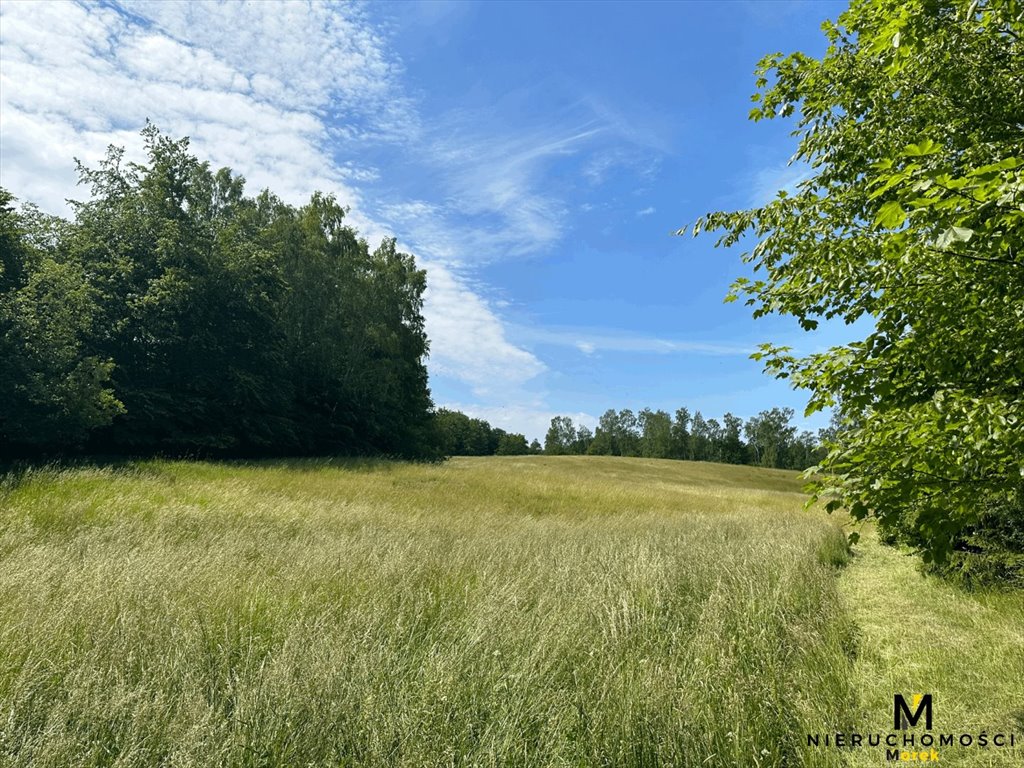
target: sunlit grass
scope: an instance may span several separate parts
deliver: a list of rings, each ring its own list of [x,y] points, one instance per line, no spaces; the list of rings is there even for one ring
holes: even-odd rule
[[[935,578],[921,576],[914,556],[880,545],[873,531],[868,529],[855,561],[840,581],[842,596],[858,629],[858,651],[853,680],[862,702],[857,719],[863,732],[891,732],[894,694],[932,693],[934,734],[987,734],[990,744],[988,748],[954,746],[938,749],[942,766],[1019,766],[1024,764],[1024,749],[993,748],[990,741],[995,734],[1014,734],[1024,742],[1024,593],[990,591],[968,592]],[[850,754],[853,766],[884,764],[884,750],[857,750]],[[918,737],[927,731],[917,728]]]
[[[155,461],[118,467],[38,471],[9,484],[0,501],[0,764],[21,766],[266,765],[383,766],[763,766],[840,764],[841,755],[802,749],[803,733],[847,728],[859,697],[852,685],[851,628],[836,590],[835,566],[846,558],[842,533],[824,516],[803,510],[796,473],[706,464],[587,457],[457,459],[442,465],[310,461],[245,465]]]

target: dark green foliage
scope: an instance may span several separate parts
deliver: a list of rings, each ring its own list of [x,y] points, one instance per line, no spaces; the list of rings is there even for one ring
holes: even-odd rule
[[[485,420],[472,418],[461,412],[440,408],[435,415],[435,423],[442,455],[450,456],[481,456],[496,454],[499,442],[499,436]]]
[[[568,417],[557,416],[552,418],[550,426],[545,436],[544,451],[547,455],[564,455],[574,453],[574,447],[578,442],[578,432],[572,420]]]
[[[749,447],[753,454],[754,463],[764,467],[782,466],[786,464],[788,450],[794,442],[796,431],[789,423],[795,413],[789,408],[774,408],[750,419],[744,427]]]
[[[531,453],[531,450],[524,435],[517,433],[503,433],[499,435],[499,440],[495,455],[526,455]]]
[[[592,455],[641,456],[641,424],[637,416],[630,409],[624,409],[617,412],[613,409],[609,409],[600,417],[598,426],[595,431],[593,440],[587,448],[587,452]]]
[[[721,441],[721,461],[725,463],[740,464],[748,463],[749,455],[749,447],[743,443],[742,438],[743,423],[741,419],[730,413],[726,413],[723,418],[723,427]],[[789,466],[802,469],[813,463],[802,456],[794,457]]]
[[[525,455],[539,452],[539,444],[536,450],[529,446],[524,435],[516,433],[509,433],[499,428],[493,427],[483,419],[472,418],[461,412],[442,408],[437,410],[434,419],[434,427],[440,455],[447,456]]]
[[[0,450],[19,445],[31,452],[53,444],[80,446],[91,429],[108,423],[123,408],[108,384],[113,363],[107,357],[87,352],[86,340],[93,332],[97,314],[95,292],[87,282],[82,265],[44,248],[46,231],[39,225],[49,223],[36,212],[24,217],[12,209],[13,196],[0,188],[0,362]]]
[[[701,413],[697,410],[690,425],[690,453],[688,458],[697,461],[713,461],[712,439],[708,424]]]
[[[691,419],[689,410],[684,407],[676,410],[675,417],[673,421],[671,432],[671,458],[683,459],[690,456],[691,446],[690,423]]]
[[[736,464],[751,464],[774,468],[805,469],[819,462],[824,454],[820,439],[806,431],[799,434],[791,424],[793,410],[775,408],[762,412],[745,423],[733,414],[726,413],[721,424],[715,419],[706,420],[698,410],[691,418],[688,408],[677,408],[674,419],[665,411],[655,411],[645,408],[636,416],[629,409],[617,411],[610,409],[603,414],[593,436],[587,427],[575,425],[570,417],[554,416],[546,436],[544,452],[549,455],[585,454],[705,461]],[[744,433],[748,436],[748,444],[741,439]]]
[[[225,171],[213,176],[206,165],[187,153],[187,141],[172,141],[148,127],[145,132],[149,163],[123,165],[121,152],[113,149],[98,170],[80,169],[83,183],[90,185],[93,199],[76,205],[76,219],[67,238],[67,250],[90,271],[98,296],[99,320],[90,344],[115,363],[113,381],[127,412],[92,440],[93,447],[110,452],[236,452],[269,447],[286,430],[273,423],[290,408],[290,372],[284,364],[279,308],[286,292],[279,265],[260,241],[260,227],[247,210],[253,202],[242,198],[242,182]]]
[[[254,198],[244,195],[244,180],[225,169],[215,172],[188,152],[188,140],[170,140],[150,125],[143,132],[148,157],[144,164],[124,163],[123,151],[112,147],[97,169],[78,168],[92,198],[76,204],[74,222],[60,222],[16,213],[3,201],[3,271],[0,275],[0,341],[5,365],[0,376],[0,429],[6,454],[65,453],[79,448],[106,453],[236,455],[332,453],[378,453],[427,457],[436,451],[424,358],[428,347],[421,313],[425,274],[388,239],[374,252],[344,221],[345,211],[333,198],[316,193],[302,208],[286,205],[267,190]]]
[[[1024,589],[1024,485],[1012,500],[986,503],[979,508],[975,522],[964,527],[954,540],[951,554],[941,563],[932,561],[923,565],[926,571],[939,574],[968,588],[993,585]],[[901,544],[919,548],[924,544],[919,522],[908,516],[888,521],[881,526],[883,540],[891,544]]]
[[[668,458],[672,452],[672,420],[668,413],[661,411],[653,411],[646,408],[640,412],[638,420],[640,429],[641,453],[645,457]]]

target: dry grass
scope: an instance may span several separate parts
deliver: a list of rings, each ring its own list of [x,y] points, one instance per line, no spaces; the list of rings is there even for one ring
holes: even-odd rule
[[[250,465],[150,461],[121,467],[38,471],[8,485],[0,500],[0,764],[18,766],[489,766],[762,766],[839,764],[841,757],[803,750],[801,733],[839,728],[856,706],[849,655],[851,631],[836,590],[835,566],[846,557],[842,535],[829,520],[803,510],[795,473],[715,465],[605,458],[525,457],[456,460],[435,466],[366,462],[284,462]]]

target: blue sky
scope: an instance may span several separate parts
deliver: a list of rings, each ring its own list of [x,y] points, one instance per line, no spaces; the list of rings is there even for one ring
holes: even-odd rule
[[[459,2],[330,5],[298,3],[4,3],[0,23],[0,182],[20,198],[60,213],[75,194],[73,156],[94,163],[111,142],[138,154],[138,132],[147,117],[173,135],[190,135],[197,154],[245,174],[252,192],[268,185],[290,202],[301,203],[314,188],[332,192],[351,208],[350,221],[372,240],[392,232],[428,271],[427,324],[433,347],[429,364],[434,402],[485,417],[494,424],[540,438],[553,414],[568,414],[591,426],[606,408],[690,408],[718,418],[726,410],[745,417],[777,404],[802,410],[806,397],[763,375],[748,352],[769,339],[809,352],[848,338],[842,327],[805,335],[786,319],[751,320],[747,307],[722,302],[731,280],[745,271],[737,252],[715,251],[711,238],[678,238],[670,233],[710,209],[750,207],[798,180],[804,169],[786,165],[794,149],[790,121],[747,122],[755,63],[766,52],[799,50],[819,56],[825,46],[819,23],[844,7],[832,2],[541,3]]]

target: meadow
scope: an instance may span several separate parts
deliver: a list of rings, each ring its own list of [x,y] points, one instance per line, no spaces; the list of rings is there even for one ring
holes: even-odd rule
[[[804,508],[798,473],[736,466],[604,457],[495,457],[431,465],[366,461],[300,461],[245,464],[155,461],[109,466],[39,469],[6,478],[0,492],[0,766],[837,766],[866,758],[843,751],[805,748],[805,734],[853,729],[890,716],[892,687],[920,681],[901,666],[906,660],[928,667],[931,645],[887,647],[886,611],[867,560],[889,556],[869,540],[850,566],[841,520]],[[996,725],[1011,721],[1017,689],[1006,674],[1024,667],[1024,602],[1017,597],[956,594],[942,599],[984,602],[947,650],[936,686],[962,685],[963,703],[984,698]],[[942,589],[901,561],[884,566],[918,590]],[[958,682],[956,659],[965,641],[976,651],[975,676]],[[1010,765],[1013,754],[962,755],[960,764]],[[929,629],[945,638],[940,616]]]

